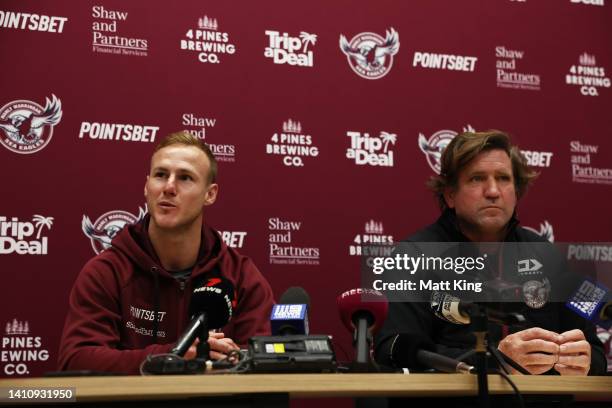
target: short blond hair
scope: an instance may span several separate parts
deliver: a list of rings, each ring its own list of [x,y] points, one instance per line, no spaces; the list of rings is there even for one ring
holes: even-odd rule
[[[510,136],[502,131],[494,130],[483,132],[464,132],[455,137],[444,150],[441,157],[441,170],[439,175],[432,176],[427,184],[437,199],[441,210],[445,210],[447,206],[444,196],[444,192],[448,187],[457,188],[460,172],[477,156],[482,152],[497,149],[505,151],[508,155],[511,161],[517,198],[521,198],[534,180],[539,174],[528,166],[525,158],[517,146],[511,144]]]
[[[172,145],[179,144],[187,146],[192,146],[196,147],[204,152],[210,161],[210,166],[207,183],[210,184],[215,183],[217,179],[218,167],[216,159],[209,146],[200,139],[193,135],[187,130],[181,131],[169,134],[162,139],[157,145],[153,153],[154,154],[161,149]]]

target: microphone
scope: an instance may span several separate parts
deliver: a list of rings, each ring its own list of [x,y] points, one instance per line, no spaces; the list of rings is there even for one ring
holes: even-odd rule
[[[604,285],[596,283],[586,278],[566,303],[567,307],[579,315],[595,324],[608,330],[612,325],[612,294]]]
[[[365,366],[370,364],[370,359],[369,352],[373,335],[381,328],[386,318],[388,310],[388,301],[382,293],[376,290],[359,288],[349,290],[341,294],[337,299],[338,308],[342,322],[348,330],[354,333],[354,344],[356,347],[356,364]]]
[[[425,335],[417,332],[397,334],[393,340],[391,348],[391,361],[398,367],[405,367],[416,370],[423,370],[432,368],[438,371],[448,373],[476,374],[476,368],[463,362],[434,352],[436,349],[435,344]]]
[[[193,290],[190,307],[190,312],[192,319],[186,329],[170,352],[179,356],[183,356],[198,336],[202,342],[208,340],[208,329],[217,329],[226,325],[231,318],[233,313],[234,291],[232,284],[228,280],[221,278],[209,278],[199,285]]]
[[[430,305],[431,310],[438,318],[454,324],[471,324],[471,315],[475,312],[478,305],[474,303],[466,302],[462,301],[458,298],[447,293],[434,291],[432,293]],[[503,325],[526,326],[526,319],[522,314],[514,312],[505,312],[486,306],[485,307],[487,314],[488,320]]]
[[[282,294],[278,304],[273,305],[270,317],[271,330],[273,336],[300,335],[309,335],[308,309],[310,308],[310,299],[306,291],[300,287],[291,287]]]

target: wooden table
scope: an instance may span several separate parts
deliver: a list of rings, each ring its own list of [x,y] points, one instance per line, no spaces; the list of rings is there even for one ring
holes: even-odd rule
[[[252,396],[283,395],[288,398],[350,397],[386,397],[477,396],[477,376],[457,374],[251,374],[227,374],[223,375],[93,377],[77,377],[6,379],[0,380],[0,388],[36,387],[75,387],[78,402],[91,402],[172,400],[178,402],[192,398],[222,397],[248,395]],[[519,376],[511,376],[522,394],[558,395],[571,395],[583,397],[594,397],[612,400],[612,377]],[[489,374],[489,389],[491,394],[512,394],[514,390],[499,376]]]

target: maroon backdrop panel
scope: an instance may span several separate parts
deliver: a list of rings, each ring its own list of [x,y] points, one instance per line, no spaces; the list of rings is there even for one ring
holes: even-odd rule
[[[397,241],[435,219],[439,211],[424,182],[435,172],[440,149],[461,129],[503,129],[512,135],[542,176],[520,204],[521,222],[558,241],[612,241],[608,202],[612,197],[612,92],[610,88],[612,21],[611,0],[447,0],[389,1],[231,2],[190,0],[181,2],[101,0],[94,2],[4,0],[0,6],[0,52],[3,64],[0,86],[0,161],[4,175],[0,205],[0,269],[2,274],[0,376],[36,376],[54,370],[69,290],[82,265],[104,247],[104,240],[144,211],[143,187],[153,146],[166,133],[187,128],[212,145],[220,161],[220,198],[205,216],[231,246],[252,257],[272,285],[277,297],[289,286],[303,286],[312,297],[311,332],[333,334],[342,361],[352,357],[349,333],[342,327],[336,311],[336,297],[344,290],[359,286],[359,243]],[[107,234],[91,239],[83,230]]]

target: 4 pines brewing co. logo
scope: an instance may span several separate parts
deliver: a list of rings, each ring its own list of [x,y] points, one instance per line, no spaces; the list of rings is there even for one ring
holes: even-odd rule
[[[21,321],[16,318],[5,323],[4,335],[2,338],[2,348],[0,352],[0,364],[2,367],[2,373],[7,376],[14,376],[29,375],[30,371],[29,364],[33,362],[46,361],[49,359],[49,351],[42,346],[42,338],[39,336],[31,336],[30,325],[28,321]]]
[[[2,131],[2,136],[0,142],[4,147],[13,152],[21,154],[30,154],[35,153],[43,149],[51,140],[53,133],[53,127],[59,123],[62,117],[61,102],[54,94],[51,99],[46,98],[46,103],[44,108],[35,102],[28,100],[16,100],[8,103],[0,109],[0,128]]]
[[[198,53],[198,60],[203,63],[217,64],[221,63],[221,55],[232,55],[236,53],[236,46],[229,42],[229,34],[219,30],[219,25],[217,19],[205,16],[199,18],[197,29],[189,29],[185,35],[186,38],[180,40],[180,46],[181,50],[193,51]]]
[[[382,222],[373,220],[371,220],[365,223],[364,232],[356,235],[353,240],[353,244],[349,245],[349,255],[354,256],[365,256],[380,255],[386,251],[390,253],[389,249],[394,241],[393,236],[384,233],[384,227]]]
[[[83,215],[82,225],[82,229],[85,235],[90,238],[92,247],[96,254],[98,254],[112,246],[111,241],[126,225],[136,223],[143,219],[147,211],[145,206],[145,209],[139,207],[139,212],[138,216],[132,214],[126,211],[120,210],[116,210],[110,211],[100,216],[93,224],[87,215]]]
[[[271,155],[278,155],[283,156],[282,162],[286,166],[299,167],[303,167],[305,164],[304,158],[317,157],[319,154],[319,148],[313,143],[312,136],[308,134],[304,131],[300,122],[289,119],[283,122],[282,132],[278,133],[274,133],[270,139],[270,143],[266,144],[266,154]]]

